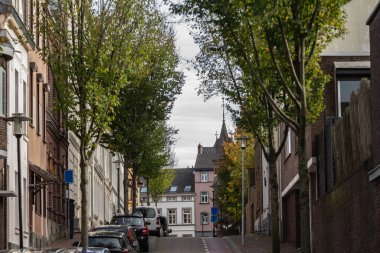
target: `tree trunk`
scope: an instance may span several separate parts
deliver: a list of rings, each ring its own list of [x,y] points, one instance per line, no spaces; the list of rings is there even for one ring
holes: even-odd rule
[[[278,193],[277,168],[276,165],[276,157],[275,159],[271,159],[268,161],[269,165],[269,174],[270,182],[271,212],[271,217],[272,225],[271,223],[272,231],[272,253],[280,253],[280,243],[279,222],[279,214]]]
[[[299,192],[300,196],[299,197],[300,205],[301,239],[301,243],[302,253],[310,253],[310,224],[309,201],[309,178],[307,164],[306,140],[305,136],[306,130],[306,122],[304,121],[300,126],[300,134],[298,140],[298,156],[299,166],[298,170],[299,176]]]
[[[305,40],[302,38],[300,38],[299,51],[299,58],[300,62],[299,65],[299,79],[302,85],[303,89],[302,93],[300,97],[301,105],[301,109],[299,113],[298,121],[299,125],[298,142],[298,157],[299,189],[299,195],[300,206],[301,238],[301,247],[302,253],[311,253],[310,236],[310,224],[309,201],[309,178],[307,165],[306,138],[307,118],[308,114],[307,110],[305,73]]]
[[[80,147],[81,152],[80,153],[80,174],[81,180],[80,184],[81,196],[81,247],[83,247],[83,250],[86,251],[88,247],[88,221],[87,190],[87,186],[88,182],[87,175],[87,162],[84,155],[85,153],[85,147],[83,143],[84,142],[81,142]]]
[[[135,164],[133,164],[133,168],[132,181],[132,212],[135,212],[136,206],[136,201],[137,203],[136,198],[137,198],[136,193],[136,177],[137,169],[135,168]]]
[[[128,168],[129,168],[128,160],[126,155],[124,155],[124,169],[123,184],[124,206],[124,213],[127,214],[129,213],[129,182],[128,178],[129,172]]]

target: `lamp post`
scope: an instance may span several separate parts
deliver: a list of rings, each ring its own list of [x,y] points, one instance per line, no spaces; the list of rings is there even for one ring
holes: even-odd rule
[[[19,217],[19,239],[20,249],[23,249],[23,232],[22,211],[22,190],[21,169],[21,161],[20,140],[21,136],[25,135],[26,133],[26,129],[25,122],[30,120],[30,118],[23,115],[25,114],[21,113],[14,113],[13,112],[12,117],[7,118],[7,121],[12,121],[13,123],[13,133],[14,135],[17,139],[17,152],[18,174],[18,193]]]
[[[242,200],[241,198],[242,204],[241,224],[241,243],[243,247],[244,245],[244,233],[245,235],[244,226],[244,213],[245,209],[244,204],[244,188],[245,190],[244,183],[244,171],[245,153],[246,143],[248,139],[249,141],[249,137],[245,136],[241,136],[241,137],[235,139],[240,140],[241,140],[242,158]]]

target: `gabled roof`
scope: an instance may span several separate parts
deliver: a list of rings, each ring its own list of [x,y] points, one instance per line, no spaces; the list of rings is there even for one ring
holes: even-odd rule
[[[194,170],[213,170],[214,168],[214,161],[216,157],[216,149],[213,147],[202,147],[201,145],[200,150],[200,152],[198,152],[195,165]]]
[[[179,169],[174,169],[175,174],[175,178],[173,181],[172,186],[176,186],[177,188],[175,192],[170,192],[170,186],[169,188],[166,192],[166,194],[172,194],[185,193],[189,194],[190,193],[194,193],[194,179],[193,168],[181,168]],[[184,191],[185,187],[190,185],[191,186],[190,191]]]

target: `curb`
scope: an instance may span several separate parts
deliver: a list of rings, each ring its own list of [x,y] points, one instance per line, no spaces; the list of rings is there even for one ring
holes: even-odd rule
[[[224,240],[227,244],[231,250],[232,252],[237,253],[242,253],[241,251],[230,237],[223,237]]]

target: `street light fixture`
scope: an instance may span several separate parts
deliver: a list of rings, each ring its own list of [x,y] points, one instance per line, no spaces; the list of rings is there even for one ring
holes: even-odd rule
[[[22,113],[14,113],[11,115],[13,116],[6,119],[8,121],[12,121],[13,123],[13,133],[14,135],[17,139],[17,151],[18,173],[18,194],[19,216],[19,237],[20,249],[23,249],[23,232],[22,211],[22,190],[21,169],[21,161],[20,142],[20,137],[26,134],[26,122],[32,120],[28,117],[27,117]]]
[[[235,139],[241,141],[242,157],[242,200],[241,198],[242,203],[242,207],[241,222],[241,243],[243,247],[244,245],[244,233],[245,235],[244,226],[244,210],[245,212],[244,201],[244,165],[245,159],[244,161],[245,156],[245,152],[246,144],[247,140],[249,140],[249,137],[245,136],[241,136],[241,137]]]

